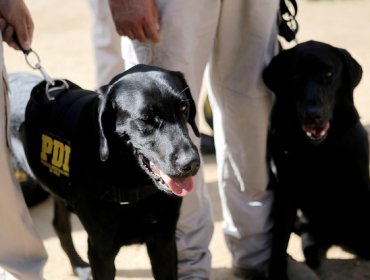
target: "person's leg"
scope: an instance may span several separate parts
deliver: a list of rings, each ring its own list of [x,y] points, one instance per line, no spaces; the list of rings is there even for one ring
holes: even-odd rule
[[[97,87],[107,84],[114,76],[120,73],[124,70],[124,62],[121,55],[121,48],[120,37],[116,31],[111,15],[111,14],[107,0],[89,0],[90,5],[93,13],[93,20],[92,32],[93,46],[96,69],[96,79]]]
[[[12,274],[17,278],[24,280],[39,280],[43,279],[42,275],[44,265],[47,259],[47,255],[41,240],[33,225],[20,188],[14,177],[13,171],[11,167],[10,154],[7,138],[7,119],[6,115],[7,101],[7,93],[6,76],[2,54],[2,45],[0,44],[0,136],[0,222],[1,226],[0,235],[0,266]],[[0,43],[3,40],[0,35]]]
[[[272,192],[267,189],[269,182],[266,155],[266,147],[269,116],[272,104],[272,95],[265,86],[262,80],[262,70],[277,51],[277,16],[279,0],[234,0],[232,1],[223,1],[221,11],[219,27],[217,31],[215,47],[208,70],[208,85],[213,114],[216,151],[218,167],[219,187],[224,220],[223,228],[227,244],[232,254],[233,266],[245,268],[266,270],[267,263],[270,256],[271,231],[272,223],[269,217],[273,199]]]
[[[177,1],[157,0],[160,11],[161,25],[161,41],[157,44],[133,42],[125,38],[122,45],[125,63],[127,68],[138,63],[150,64],[169,69],[183,72],[192,92],[194,99],[198,101],[205,66],[210,55],[219,14],[219,1],[209,0],[195,0]],[[195,191],[184,198],[177,230],[177,243],[179,262],[179,279],[210,279],[211,257],[208,247],[213,233],[213,223],[210,203],[205,189],[202,171],[201,169],[195,179]],[[199,145],[199,139],[192,137],[195,142]]]

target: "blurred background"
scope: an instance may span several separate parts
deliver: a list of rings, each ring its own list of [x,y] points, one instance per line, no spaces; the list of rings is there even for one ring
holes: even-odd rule
[[[25,0],[33,16],[35,27],[35,33],[32,47],[40,56],[42,65],[52,77],[68,79],[88,89],[96,88],[95,73],[95,65],[92,38],[93,15],[88,0]],[[370,127],[370,20],[370,0],[298,0],[298,20],[300,27],[297,40],[301,42],[312,39],[325,42],[341,48],[347,49],[352,55],[362,65],[364,73],[362,81],[355,91],[355,101],[365,127]],[[77,279],[73,274],[66,256],[62,250],[51,226],[52,212],[52,201],[48,199],[39,205],[31,209],[31,213],[43,239],[49,255],[49,260],[45,269],[45,279],[55,279],[72,280]],[[211,245],[213,260],[212,280],[219,280],[234,279],[230,274],[231,258],[225,245],[222,233],[222,220],[217,189],[217,180],[215,159],[213,154],[208,154],[204,156],[205,166],[205,176],[214,211],[215,232]],[[364,261],[356,260],[349,254],[337,248],[332,248],[328,255],[329,259],[324,264],[320,271],[321,279],[350,280],[370,279],[370,264]],[[138,280],[152,279],[148,257],[144,246],[132,246],[128,248],[123,248],[116,260],[117,270],[117,279],[125,279]],[[24,71],[36,73],[26,63],[22,54],[6,47],[5,52],[5,62],[9,73]],[[82,256],[86,256],[86,235],[77,218],[73,217],[74,230],[73,235],[76,245]],[[303,260],[300,250],[300,239],[294,235],[288,251],[298,260]],[[209,133],[208,128],[203,129]]]

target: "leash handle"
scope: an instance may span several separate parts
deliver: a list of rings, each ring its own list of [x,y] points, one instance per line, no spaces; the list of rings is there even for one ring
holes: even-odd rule
[[[296,17],[298,10],[298,6],[296,0],[280,0],[280,6],[279,17],[278,21],[279,35],[281,36],[288,42],[294,41],[297,45],[298,42],[296,36],[298,32],[299,28],[298,22],[296,18]]]
[[[28,55],[28,53],[32,52],[32,51],[31,47],[29,50],[25,50],[20,43],[20,42],[15,32],[14,31],[12,38],[15,43],[20,49],[22,51],[24,55]]]
[[[21,45],[17,36],[15,32],[13,35],[13,39],[14,41],[21,50],[23,53],[25,57],[25,59],[28,65],[34,70],[39,70],[41,74],[47,83],[51,85],[54,85],[54,80],[49,76],[45,70],[41,65],[41,60],[38,54],[31,48],[29,50],[25,50]],[[34,56],[34,63],[31,63],[31,59],[29,57],[30,55]]]
[[[69,87],[68,83],[64,80],[63,79],[57,80],[53,79],[45,70],[42,66],[41,64],[41,60],[39,56],[35,51],[30,48],[29,50],[25,50],[21,45],[18,38],[14,32],[13,37],[14,41],[24,54],[26,62],[29,66],[31,68],[34,70],[38,70],[39,71],[46,82],[45,93],[46,96],[49,101],[53,101],[58,94],[53,94],[53,92],[56,93],[56,92],[60,93],[69,88]],[[32,64],[30,57],[34,56],[34,61]]]

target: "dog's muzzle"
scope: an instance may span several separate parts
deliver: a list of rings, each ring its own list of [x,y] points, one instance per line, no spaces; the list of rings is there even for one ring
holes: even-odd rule
[[[320,143],[323,141],[324,141],[328,134],[330,127],[330,122],[328,121],[324,123],[319,125],[303,125],[302,128],[309,140],[315,143]]]

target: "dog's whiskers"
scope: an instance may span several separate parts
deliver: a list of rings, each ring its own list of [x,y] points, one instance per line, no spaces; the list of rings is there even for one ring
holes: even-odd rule
[[[163,120],[162,119],[158,125],[158,130],[156,130],[155,138],[158,139],[159,135],[160,137],[160,132],[159,127],[160,129],[163,124]]]
[[[186,87],[181,91],[176,94],[181,94],[190,88],[188,87],[190,86]]]

